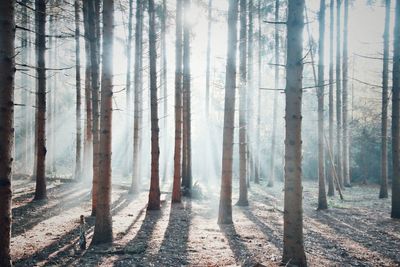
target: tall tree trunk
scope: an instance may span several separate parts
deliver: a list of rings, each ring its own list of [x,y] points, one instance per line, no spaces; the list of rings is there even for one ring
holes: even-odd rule
[[[324,53],[325,31],[325,0],[320,0],[319,25],[319,41],[318,48],[319,46],[318,55],[318,89],[317,93],[318,103],[318,158],[319,172],[318,170],[319,184],[318,209],[328,209],[326,194],[325,183],[325,178],[324,139]]]
[[[47,199],[46,188],[45,165],[47,152],[46,147],[46,81],[45,58],[45,49],[46,51],[45,42],[45,32],[46,10],[46,0],[36,0],[35,3],[36,36],[35,46],[36,44],[37,70],[37,97],[36,104],[37,102],[36,111],[36,147],[37,145],[36,154],[36,181],[35,200]]]
[[[339,186],[343,188],[343,180],[342,159],[343,161],[342,154],[342,111],[342,93],[341,82],[342,84],[341,75],[341,26],[340,22],[341,18],[341,4],[342,0],[337,0],[337,18],[336,23],[337,21],[336,36],[336,112],[337,124],[336,131],[337,129],[336,142],[336,150],[337,148],[336,159],[337,163],[336,167],[336,171],[338,178],[339,182]]]
[[[89,8],[89,1],[83,1],[83,10],[84,26],[85,48],[85,86],[85,108],[86,112],[85,123],[84,151],[84,160],[83,158],[84,166],[84,171],[83,175],[87,180],[87,177],[92,177],[92,171],[91,173],[93,162],[92,164],[93,156],[93,146],[92,123],[92,103],[91,80],[91,74],[90,47],[89,20],[88,16]]]
[[[343,31],[344,29],[343,38],[343,86],[342,97],[343,101],[342,105],[343,127],[343,143],[342,150],[343,172],[343,178],[344,186],[350,187],[349,166],[349,158],[348,151],[349,153],[348,142],[348,20],[349,0],[344,0],[344,20]]]
[[[334,146],[333,147],[334,139],[334,108],[333,104],[334,98],[334,52],[333,54],[334,48],[334,0],[330,0],[330,27],[329,50],[329,107],[329,142],[328,146],[333,150]],[[334,163],[328,165],[331,167],[329,168],[328,179],[328,196],[334,196],[335,192],[334,187]],[[332,154],[335,153],[331,150]]]
[[[111,168],[112,134],[112,118],[113,84],[113,64],[114,8],[114,0],[103,0],[103,38],[102,51],[103,49],[102,60],[103,64],[101,76],[101,112],[100,125],[99,170],[96,213],[96,219],[92,244],[111,243],[113,239],[111,209],[111,188],[112,172]]]
[[[30,154],[29,151],[30,147],[30,127],[29,110],[30,106],[29,99],[29,93],[27,75],[23,74],[21,76],[21,86],[23,91],[22,96],[22,103],[26,105],[23,114],[23,120],[24,134],[22,147],[24,152],[23,157],[23,172],[27,174],[30,168],[28,167],[30,162],[29,158]],[[28,65],[30,64],[29,60],[28,31],[21,31],[21,52],[21,63]],[[21,8],[21,26],[27,29],[31,28],[30,27],[29,22],[29,17],[27,12],[27,8],[28,0],[23,0]]]
[[[167,75],[167,61],[166,28],[166,20],[168,12],[167,7],[166,0],[162,0],[162,5],[161,28],[161,86],[163,94],[163,118],[164,116],[163,125],[164,130],[163,149],[164,157],[163,180],[166,181],[168,173],[167,174],[168,162],[168,155],[167,151],[168,145],[168,98]]]
[[[2,41],[0,43],[0,84],[1,88],[0,93],[0,180],[0,215],[1,219],[0,224],[0,265],[5,267],[12,266],[10,252],[11,227],[12,219],[11,209],[12,203],[12,189],[11,185],[12,175],[12,150],[14,139],[14,86],[15,66],[14,62],[15,54],[14,40],[15,36],[14,5],[14,0],[0,1],[0,37]]]
[[[390,26],[390,15],[391,1],[387,0],[385,2],[386,11],[385,12],[385,20],[384,37],[383,35],[384,42],[383,61],[382,84],[382,112],[381,135],[381,174],[380,187],[379,198],[388,198],[388,179],[387,174],[388,170],[387,155],[387,143],[388,135],[387,131],[388,117],[388,103],[389,99],[388,94],[388,86],[389,64],[389,52],[390,32],[389,34]]]
[[[183,56],[182,29],[182,8],[183,0],[176,0],[176,34],[175,53],[176,57],[175,76],[175,135],[174,158],[174,179],[173,184],[172,203],[177,203],[181,202],[181,157],[182,135],[182,72]]]
[[[279,33],[278,24],[276,24],[275,27],[275,70],[275,87],[273,105],[273,122],[272,126],[271,149],[270,172],[267,186],[271,188],[274,184],[275,176],[275,154],[276,142],[277,114],[278,96],[278,92],[277,90],[279,86],[279,48]],[[279,21],[279,0],[275,0],[275,21]]]
[[[253,109],[254,101],[254,84],[253,51],[254,47],[253,46],[254,24],[253,23],[253,8],[254,10],[253,0],[248,0],[248,33],[247,38],[248,42],[246,50],[248,59],[247,64],[247,72],[246,91],[247,89],[246,98],[246,127],[245,125],[246,133],[246,143],[247,157],[248,167],[246,173],[249,181],[251,180],[255,180],[254,172],[255,168],[254,159],[254,150],[252,144],[253,144],[252,140],[254,136],[252,133],[254,132],[253,128],[254,126],[252,118],[254,113]],[[251,185],[248,183],[249,187]]]
[[[100,113],[100,109],[99,105],[100,101],[99,86],[99,62],[100,53],[98,43],[100,36],[97,28],[98,24],[97,20],[100,20],[96,14],[96,8],[98,0],[89,0],[89,8],[88,12],[89,22],[89,37],[90,45],[91,67],[91,79],[92,101],[92,107],[93,115],[92,124],[93,146],[93,176],[92,199],[92,216],[96,216],[97,200],[97,194],[99,174],[99,157],[100,135],[99,131],[100,125],[99,121]]]
[[[189,18],[189,13],[191,2],[190,0],[184,0],[184,22],[185,22],[183,27],[184,31],[183,36],[183,82],[182,86],[183,92],[183,149],[182,172],[182,184],[185,189],[185,193],[190,197],[192,186],[192,180],[191,157],[191,82],[190,59],[190,37],[191,25],[188,24]]]
[[[392,199],[391,218],[400,218],[400,165],[399,144],[400,137],[399,126],[399,109],[400,87],[400,0],[396,0],[395,22],[394,39],[393,73],[392,101],[392,140],[393,168],[392,195]]]
[[[238,0],[229,0],[228,21],[227,61],[226,66],[225,94],[224,115],[223,141],[222,162],[221,186],[219,207],[218,222],[220,224],[232,224],[232,162],[233,150],[234,132],[235,110],[236,71],[237,32],[238,6]]]
[[[151,121],[151,181],[150,186],[149,199],[147,209],[150,210],[160,210],[160,199],[159,176],[159,136],[158,113],[157,83],[157,69],[156,65],[157,61],[156,40],[155,17],[154,0],[149,0],[148,12],[149,16],[149,53],[150,75],[150,81]]]
[[[137,0],[136,5],[136,17],[135,40],[135,49],[134,84],[135,88],[134,91],[134,114],[133,153],[133,170],[132,181],[131,185],[130,192],[135,194],[139,192],[140,176],[140,147],[141,131],[142,109],[142,59],[143,55],[142,51],[143,21],[143,14],[144,4],[142,0]]]
[[[79,5],[79,1],[75,0],[74,4],[75,14],[75,43],[76,47],[75,48],[76,64],[75,68],[76,72],[76,150],[75,173],[75,179],[81,179],[82,169],[81,162],[82,164],[81,155],[81,146],[82,142],[81,139],[82,133],[81,135],[82,130],[81,117],[81,86],[80,63],[80,24]]]
[[[255,140],[254,150],[255,154],[254,159],[255,167],[255,183],[259,184],[260,178],[260,146],[258,145],[260,140],[260,136],[261,114],[261,96],[260,92],[261,84],[261,75],[262,51],[261,28],[261,1],[259,1],[257,10],[258,20],[258,66],[258,85],[256,89],[257,105],[256,121],[257,121],[255,128],[256,133]]]
[[[209,117],[209,112],[210,106],[209,108],[210,96],[210,75],[211,55],[211,38],[212,20],[212,16],[213,0],[209,0],[208,3],[208,21],[207,42],[207,46],[206,67],[206,98],[205,102],[206,118],[208,121]]]
[[[301,122],[302,90],[303,58],[303,46],[304,10],[305,0],[288,1],[287,40],[288,38],[287,53],[287,60],[286,69],[287,73],[286,80],[286,101],[285,116],[286,128],[285,151],[285,175],[284,198],[284,234],[283,263],[298,266],[307,266],[306,257],[304,250],[303,237],[302,187],[301,179],[302,173],[301,161],[302,155]]]
[[[247,147],[247,137],[248,137],[246,133],[247,123],[246,119],[248,118],[246,113],[247,109],[246,104],[248,98],[247,93],[247,23],[247,0],[240,0],[240,28],[239,51],[240,64],[239,68],[240,74],[240,84],[239,88],[240,92],[239,99],[239,155],[240,159],[239,174],[239,199],[237,203],[238,206],[248,206],[247,187],[247,158],[248,154]]]

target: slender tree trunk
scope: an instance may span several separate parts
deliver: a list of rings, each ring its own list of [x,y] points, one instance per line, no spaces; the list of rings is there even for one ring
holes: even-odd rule
[[[344,186],[350,187],[351,183],[350,184],[349,169],[349,159],[348,150],[349,152],[348,145],[348,20],[349,0],[344,0],[344,20],[343,31],[344,29],[343,38],[343,89],[342,94],[343,104],[342,108],[343,124],[343,143],[342,150],[343,172],[343,178]]]
[[[82,164],[81,155],[81,146],[82,142],[81,139],[82,133],[81,135],[82,130],[81,117],[81,86],[80,63],[80,24],[79,5],[79,1],[75,0],[74,4],[75,12],[75,41],[76,45],[75,49],[76,63],[75,70],[76,68],[76,151],[75,174],[75,179],[81,179],[82,169],[81,162]]]
[[[100,53],[98,43],[99,38],[97,26],[98,25],[97,20],[99,20],[98,16],[96,16],[96,2],[101,0],[89,0],[89,8],[88,12],[89,22],[89,37],[90,45],[91,67],[91,79],[92,101],[93,120],[92,121],[93,149],[93,176],[92,199],[92,216],[96,216],[97,200],[97,194],[99,174],[99,156],[100,136],[99,131],[100,125],[99,121],[100,113],[100,109],[99,105],[100,101],[99,86],[99,57]]]
[[[334,109],[333,105],[334,91],[334,52],[333,54],[334,46],[334,0],[330,0],[330,27],[329,50],[329,131],[329,147],[333,150],[334,146],[333,144],[334,132]],[[334,196],[335,192],[334,187],[334,164],[329,164],[330,168],[329,167],[328,180],[328,196]],[[332,155],[334,153],[332,150]]]
[[[205,102],[206,118],[208,122],[209,116],[209,112],[210,106],[209,108],[210,94],[210,75],[211,55],[211,38],[212,20],[212,16],[213,0],[209,0],[208,3],[208,27],[207,42],[207,46],[206,67],[206,100]]]
[[[254,124],[252,118],[254,113],[253,109],[254,101],[254,73],[253,48],[254,50],[253,43],[254,28],[253,17],[253,8],[254,10],[253,0],[248,0],[248,31],[247,38],[248,42],[246,50],[248,59],[247,64],[247,73],[246,90],[247,90],[246,97],[246,133],[246,139],[247,159],[248,165],[246,173],[248,178],[248,181],[253,180],[255,181],[254,170],[255,172],[254,153],[253,144],[252,140],[254,136],[252,133],[254,132]],[[250,186],[249,182],[247,186]]]
[[[257,104],[257,108],[256,119],[257,123],[255,127],[256,134],[255,143],[255,179],[255,183],[258,184],[260,180],[260,146],[258,145],[260,141],[261,109],[261,96],[260,92],[261,84],[261,71],[262,55],[262,51],[261,28],[261,1],[259,1],[257,10],[258,20],[258,76],[258,85],[256,89]]]
[[[337,124],[336,131],[337,129],[336,142],[336,146],[337,150],[336,157],[337,164],[336,166],[336,170],[339,181],[339,186],[343,188],[343,180],[342,159],[343,161],[342,154],[342,95],[342,90],[341,83],[342,85],[341,74],[341,26],[340,22],[341,14],[341,4],[342,0],[337,0],[337,18],[336,23],[337,21],[336,36],[336,112]]]
[[[275,156],[276,141],[277,115],[278,95],[278,91],[276,90],[274,91],[273,112],[272,137],[271,138],[271,154],[270,169],[270,173],[267,186],[269,187],[273,187],[275,178]],[[279,85],[279,66],[280,62],[279,57],[279,33],[278,24],[276,24],[275,27],[275,76],[275,89],[278,89]],[[275,0],[275,21],[279,21],[279,0]]]
[[[175,83],[175,135],[174,158],[174,179],[173,184],[172,203],[177,203],[181,202],[181,157],[182,135],[182,71],[183,57],[182,30],[182,8],[183,0],[177,0],[176,5],[176,39],[175,48],[176,52]]]
[[[387,174],[388,170],[387,155],[387,143],[388,135],[387,131],[388,117],[388,103],[389,99],[388,94],[388,86],[389,64],[389,52],[390,32],[389,34],[390,26],[390,15],[391,1],[387,0],[385,2],[386,9],[385,14],[385,20],[384,37],[383,35],[384,42],[383,61],[382,84],[382,113],[381,136],[381,174],[380,187],[379,198],[388,198],[388,179]]]
[[[324,53],[325,31],[325,0],[320,0],[319,25],[319,32],[318,69],[318,90],[317,94],[318,100],[318,147],[319,173],[319,190],[318,205],[318,209],[328,209],[326,194],[325,183],[325,178],[324,139]]]
[[[162,5],[161,28],[161,82],[163,94],[163,118],[164,116],[163,125],[164,131],[163,136],[164,134],[163,145],[164,161],[163,180],[165,181],[167,180],[168,156],[167,147],[168,149],[168,104],[167,69],[167,62],[166,29],[166,20],[168,12],[167,7],[166,0],[162,0]]]
[[[239,153],[240,160],[239,173],[239,199],[237,203],[238,206],[248,206],[247,187],[247,158],[248,154],[247,147],[247,142],[246,138],[248,137],[246,132],[247,124],[246,118],[248,118],[246,113],[247,109],[246,104],[248,98],[247,93],[247,23],[247,0],[240,0],[240,28],[239,51],[240,64],[239,68],[240,74],[240,84],[239,88],[240,92],[239,101]]]
[[[151,181],[150,188],[148,205],[147,210],[160,210],[160,199],[159,176],[159,137],[158,114],[157,82],[157,70],[156,63],[157,59],[156,42],[155,17],[154,0],[149,0],[148,12],[149,16],[149,49],[150,77],[150,87],[151,115]]]
[[[37,97],[36,104],[37,102],[36,111],[36,143],[37,147],[36,152],[36,181],[35,200],[47,199],[46,188],[45,166],[47,149],[46,148],[46,81],[45,58],[45,37],[46,5],[46,0],[36,0],[35,3],[36,36],[35,46],[36,44],[37,70]]]
[[[223,138],[222,165],[221,186],[219,207],[218,222],[220,224],[232,224],[232,162],[233,150],[234,132],[235,110],[236,71],[237,32],[238,0],[229,0],[228,21],[228,31],[227,54],[225,89],[224,119]]]
[[[93,164],[92,162],[93,158],[93,146],[92,123],[92,103],[91,80],[90,41],[89,34],[89,26],[88,9],[89,1],[83,1],[84,32],[85,42],[85,86],[85,108],[86,112],[85,123],[84,158],[84,172],[83,174],[86,180],[88,176],[89,177],[93,177],[91,172]]]
[[[30,168],[28,167],[30,162],[29,156],[30,156],[29,150],[30,148],[30,127],[29,110],[30,106],[29,99],[29,93],[27,75],[23,74],[19,77],[21,77],[21,86],[23,91],[22,96],[22,103],[26,105],[23,114],[23,120],[24,134],[22,147],[24,152],[23,157],[23,172],[27,174]],[[21,63],[28,65],[30,64],[29,59],[28,32],[24,30],[21,33],[21,52]],[[23,5],[21,7],[21,26],[27,29],[31,28],[30,27],[29,22],[29,18],[26,5],[28,4],[28,0],[22,0]]]
[[[190,37],[191,25],[188,24],[189,18],[189,13],[191,2],[190,0],[184,0],[184,13],[185,21],[183,29],[184,29],[183,38],[183,105],[183,151],[182,174],[182,184],[185,189],[185,193],[190,197],[192,186],[192,180],[191,157],[191,82],[190,59]]]
[[[134,84],[135,87],[134,92],[134,122],[133,129],[134,127],[133,140],[133,170],[132,181],[131,185],[130,192],[134,194],[138,193],[140,188],[140,153],[141,131],[142,105],[142,59],[143,55],[142,51],[143,21],[143,14],[144,4],[142,0],[137,0],[136,5],[136,17],[135,40],[135,49]]]
[[[92,243],[93,245],[112,242],[113,238],[111,208],[111,188],[112,172],[111,168],[112,136],[112,123],[113,79],[113,64],[114,8],[114,0],[103,0],[103,49],[102,60],[103,64],[101,76],[101,113],[100,124],[99,169],[96,214],[96,219]]]
[[[10,0],[0,1],[0,37],[2,41],[0,43],[0,83],[1,87],[0,94],[0,181],[0,215],[1,219],[0,224],[0,265],[5,267],[12,266],[10,252],[11,227],[12,219],[11,209],[12,203],[12,189],[11,185],[12,177],[12,150],[14,139],[14,87],[15,65],[14,63],[15,53],[14,41],[15,35],[14,1]]]
[[[304,20],[304,0],[288,1],[288,10],[287,33],[288,42],[287,53],[286,98],[285,120],[286,124],[285,157],[285,176],[284,199],[284,238],[283,263],[298,266],[307,266],[306,258],[304,250],[303,237],[302,187],[301,180],[302,172],[301,163],[302,153],[301,124],[302,91],[303,55],[303,36]]]
[[[400,218],[400,169],[399,142],[400,138],[399,125],[399,109],[400,87],[400,0],[396,0],[395,22],[394,39],[393,73],[392,101],[392,142],[393,166],[392,197],[392,201],[391,218]]]

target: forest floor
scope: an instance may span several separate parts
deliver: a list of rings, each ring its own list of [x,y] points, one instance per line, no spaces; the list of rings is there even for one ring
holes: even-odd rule
[[[163,203],[160,211],[146,212],[147,193],[143,192],[134,198],[128,195],[126,188],[114,185],[112,211],[113,217],[114,243],[109,246],[99,246],[80,251],[77,244],[79,233],[79,217],[82,213],[87,219],[87,236],[89,245],[93,232],[94,218],[90,217],[91,208],[90,193],[90,186],[76,183],[65,183],[55,180],[48,183],[48,201],[33,202],[34,182],[25,177],[15,177],[13,185],[14,192],[12,240],[11,246],[13,263],[17,266],[189,266],[278,266],[281,262],[283,226],[283,183],[277,182],[274,188],[267,188],[264,183],[257,185],[251,184],[249,191],[249,207],[233,207],[234,225],[222,226],[217,225],[218,199],[217,193],[209,193],[207,199],[195,200],[184,198],[183,203],[170,207],[170,193],[162,192]],[[316,211],[317,193],[316,182],[304,182],[304,235],[307,258],[310,266],[400,266],[400,220],[390,219],[390,199],[379,200],[377,186],[355,186],[344,191],[345,201],[340,201],[337,196],[329,198],[330,210]],[[233,194],[233,200],[237,200],[237,195]]]

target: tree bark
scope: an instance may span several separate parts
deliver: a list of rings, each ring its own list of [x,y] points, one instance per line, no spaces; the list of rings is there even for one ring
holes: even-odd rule
[[[248,0],[248,27],[247,42],[248,42],[246,50],[248,59],[247,62],[247,72],[246,91],[247,89],[246,98],[246,124],[245,128],[246,132],[246,139],[247,161],[248,166],[246,172],[248,179],[248,186],[250,187],[249,180],[255,181],[255,177],[254,173],[255,169],[254,154],[253,144],[252,140],[254,136],[252,133],[254,132],[254,124],[252,118],[254,113],[253,109],[254,101],[254,71],[253,64],[254,66],[253,55],[253,38],[254,32],[253,11],[254,7],[253,0]]]
[[[318,209],[328,209],[326,194],[325,183],[325,179],[324,138],[324,53],[325,31],[325,0],[320,0],[319,25],[319,31],[318,70],[318,89],[317,93],[318,103],[318,167],[319,186]]]
[[[333,54],[334,46],[334,0],[330,0],[330,27],[329,50],[329,131],[329,142],[328,146],[333,150],[334,144],[333,146],[334,140],[334,101],[334,59],[334,52]],[[334,164],[329,164],[330,168],[329,167],[328,180],[328,196],[334,196],[335,192],[334,185]],[[332,150],[332,155],[334,153]]]
[[[277,115],[278,95],[278,91],[276,90],[274,91],[273,110],[273,122],[272,126],[271,147],[271,154],[270,169],[270,173],[267,186],[269,187],[273,187],[275,178],[275,155],[276,141]],[[280,62],[279,57],[279,34],[278,23],[275,26],[275,39],[274,37],[275,45],[275,89],[279,88],[279,66]],[[279,21],[279,11],[280,5],[279,0],[275,0],[275,21]]]
[[[46,51],[45,42],[45,32],[46,10],[46,0],[35,0],[35,7],[36,33],[36,39],[35,43],[36,47],[37,69],[37,97],[36,104],[37,102],[36,113],[36,147],[37,145],[36,154],[36,181],[35,200],[47,199],[46,188],[45,166],[47,149],[46,148],[46,81],[45,58],[45,49]]]
[[[247,93],[247,24],[247,0],[240,0],[240,27],[239,52],[240,64],[239,68],[240,74],[240,84],[239,88],[240,92],[239,99],[239,155],[240,159],[239,168],[239,199],[237,203],[238,206],[248,206],[247,187],[247,156],[249,155],[247,145],[247,139],[248,137],[246,132],[247,124],[247,108],[246,106],[248,98]]]
[[[337,0],[337,18],[336,23],[337,21],[336,36],[336,116],[337,122],[336,120],[337,125],[336,129],[337,133],[336,138],[336,147],[337,151],[336,156],[336,171],[339,181],[339,185],[342,189],[344,184],[343,182],[342,157],[342,91],[341,82],[342,84],[341,75],[341,26],[340,22],[341,16],[341,4],[342,0]]]
[[[22,102],[25,106],[23,114],[23,120],[24,134],[22,147],[24,152],[23,159],[23,173],[29,173],[30,169],[29,165],[30,163],[30,121],[29,114],[30,116],[29,107],[30,107],[29,98],[28,82],[27,75],[23,74],[22,73],[20,82],[23,91],[22,96]],[[28,31],[21,31],[21,52],[21,63],[28,65],[30,64],[29,59],[29,50]],[[27,29],[31,28],[30,27],[29,18],[26,6],[28,2],[27,0],[22,0],[23,5],[21,7],[21,26]]]
[[[112,172],[111,168],[112,136],[112,126],[113,76],[113,57],[114,1],[112,0],[103,0],[103,49],[102,60],[103,64],[101,76],[101,114],[100,123],[99,170],[96,213],[96,219],[92,244],[110,243],[113,239],[111,208],[111,188]]]
[[[12,189],[11,185],[12,177],[12,166],[13,160],[12,155],[12,151],[14,139],[14,86],[15,66],[14,62],[15,52],[15,45],[14,41],[15,35],[14,0],[0,1],[0,37],[2,41],[0,43],[0,83],[1,87],[0,94],[0,181],[0,236],[0,265],[5,267],[12,266],[11,262],[10,249],[12,215],[11,211],[12,201]]]
[[[164,116],[163,122],[164,134],[163,132],[164,137],[163,142],[164,164],[163,173],[163,181],[167,181],[168,157],[168,151],[167,153],[168,145],[168,101],[167,66],[167,56],[166,33],[166,21],[168,12],[167,7],[166,0],[162,0],[162,4],[161,27],[161,86],[163,94],[163,118]]]
[[[399,156],[400,151],[399,142],[400,138],[399,123],[399,109],[400,87],[400,0],[396,0],[395,20],[394,39],[393,73],[392,102],[392,154],[393,166],[392,195],[392,199],[391,218],[400,218],[400,154]]]
[[[221,186],[219,207],[218,222],[220,224],[232,224],[232,164],[233,148],[234,132],[235,110],[236,71],[237,32],[238,0],[229,0],[228,21],[227,61],[226,68],[225,93],[224,116],[223,141],[222,164]]]
[[[260,141],[261,109],[261,95],[260,91],[261,85],[262,56],[261,23],[261,1],[259,1],[257,10],[258,18],[258,64],[257,62],[258,70],[258,85],[256,89],[257,103],[257,108],[256,119],[257,123],[255,129],[256,131],[255,144],[255,183],[259,184],[260,180],[260,146],[258,145]]]
[[[154,0],[149,0],[148,12],[149,16],[149,53],[150,75],[150,86],[151,116],[151,182],[150,186],[149,199],[148,203],[147,210],[160,210],[160,199],[159,176],[159,137],[158,114],[157,82],[157,69],[156,65],[157,57],[156,44],[155,15],[154,4]]]
[[[388,94],[388,86],[389,64],[389,52],[390,32],[389,34],[390,26],[390,15],[391,1],[387,0],[385,2],[385,20],[384,37],[383,35],[384,42],[383,61],[382,84],[382,113],[381,136],[381,174],[380,187],[379,198],[388,198],[388,179],[387,174],[388,170],[387,153],[387,143],[388,135],[387,131],[388,117],[388,103],[389,99]]]
[[[303,37],[302,37],[304,25],[304,0],[288,1],[287,41],[288,40],[287,50],[286,85],[286,101],[285,116],[286,128],[285,151],[285,175],[284,198],[284,234],[283,263],[298,266],[307,266],[306,257],[304,250],[303,237],[302,185],[301,183],[302,169],[301,165],[302,151],[301,126],[302,86],[303,62]]]
[[[174,158],[174,179],[173,184],[172,203],[181,203],[181,162],[182,130],[182,71],[183,57],[182,30],[182,8],[183,0],[177,0],[176,5],[176,34],[175,53],[176,57],[175,76],[175,135]]]
[[[80,24],[79,5],[79,1],[75,0],[74,4],[75,14],[75,52],[76,60],[75,64],[76,82],[76,149],[75,172],[75,179],[82,179],[82,173],[81,146],[82,142],[81,139],[82,133],[81,135],[82,130],[81,117],[81,90],[80,59]]]

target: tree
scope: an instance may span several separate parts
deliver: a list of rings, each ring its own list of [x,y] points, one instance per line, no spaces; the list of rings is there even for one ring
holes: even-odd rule
[[[157,59],[156,42],[155,17],[154,0],[149,0],[148,12],[149,16],[149,53],[150,75],[150,90],[151,112],[151,179],[150,186],[149,199],[148,203],[147,210],[160,210],[160,199],[159,176],[159,137],[158,114],[157,82],[157,72],[156,63]]]
[[[381,174],[380,187],[379,198],[388,198],[388,177],[387,173],[388,169],[387,156],[387,143],[388,135],[387,131],[388,117],[388,103],[389,99],[388,94],[388,87],[389,65],[389,52],[390,32],[389,34],[390,26],[390,13],[391,1],[389,0],[385,0],[385,18],[384,37],[383,35],[384,42],[383,61],[382,84],[382,112],[381,135]]]
[[[342,138],[342,103],[341,72],[341,37],[341,25],[340,21],[341,15],[341,0],[337,0],[337,13],[336,44],[336,116],[337,122],[336,120],[337,125],[336,130],[337,131],[336,138],[336,151],[337,149],[336,158],[336,164],[337,162],[336,169],[337,177],[339,181],[339,186],[343,188],[343,182],[342,159],[343,161],[341,149],[342,143],[341,144]]]
[[[334,146],[333,147],[334,139],[334,108],[333,103],[334,99],[334,57],[333,53],[334,47],[334,0],[330,0],[330,27],[329,50],[329,100],[328,98],[329,104],[329,126],[328,130],[329,132],[328,151],[333,150]],[[334,187],[334,164],[332,163],[328,165],[330,166],[328,174],[328,196],[334,196],[335,192]],[[334,160],[329,157],[331,161]],[[333,151],[332,152],[333,155]]]
[[[274,91],[273,114],[272,134],[271,141],[271,154],[270,169],[270,173],[267,186],[271,188],[274,184],[275,176],[275,155],[276,139],[277,117],[278,94],[277,90]],[[274,36],[275,45],[275,89],[278,89],[279,85],[279,33],[278,24],[275,24],[275,38]],[[279,21],[279,0],[275,0],[275,21]]]
[[[253,131],[254,124],[252,122],[254,99],[254,77],[253,73],[254,71],[253,42],[254,29],[253,12],[254,9],[253,0],[248,0],[248,23],[247,46],[247,68],[246,75],[247,73],[246,90],[246,102],[245,106],[246,108],[245,112],[246,116],[245,123],[246,138],[245,141],[247,153],[247,158],[248,166],[246,172],[246,176],[248,177],[248,181],[255,180],[254,150],[252,145]],[[248,187],[251,184],[248,182]]]
[[[317,92],[318,104],[318,168],[319,186],[318,209],[326,209],[328,208],[326,195],[325,182],[324,140],[324,52],[325,30],[325,0],[320,0],[319,25],[319,32],[318,69],[318,88]]]
[[[238,0],[229,0],[228,21],[227,61],[226,66],[225,94],[224,115],[223,141],[222,164],[221,186],[219,206],[218,223],[221,224],[232,224],[232,167],[233,145],[234,132],[235,110],[236,71],[237,32]]]
[[[172,203],[181,203],[181,157],[182,135],[182,66],[183,62],[182,51],[183,44],[182,43],[182,6],[183,0],[176,0],[176,34],[175,53],[176,57],[175,76],[175,134],[174,157],[174,177],[173,184]]]
[[[343,165],[343,180],[344,186],[350,187],[349,166],[349,158],[348,151],[349,153],[348,140],[348,20],[349,0],[344,0],[344,20],[343,31],[344,29],[343,38],[343,80],[342,101],[343,131],[342,157]]]
[[[81,179],[82,172],[81,159],[81,133],[82,129],[81,118],[81,86],[80,63],[80,28],[79,1],[75,0],[74,4],[75,16],[75,46],[76,44],[75,51],[76,63],[75,67],[76,73],[76,150],[75,173],[75,179]]]
[[[164,160],[164,169],[163,178],[164,182],[167,178],[168,160],[167,152],[168,144],[168,118],[167,120],[168,112],[168,98],[167,65],[167,55],[166,32],[166,24],[168,11],[167,8],[166,0],[162,0],[161,23],[161,86],[163,94],[163,113],[164,119],[163,123],[164,133],[164,142],[163,146]]]
[[[189,13],[191,2],[190,0],[184,0],[184,12],[183,41],[183,81],[182,85],[183,95],[183,140],[182,173],[182,184],[185,189],[185,193],[190,197],[192,186],[192,179],[191,156],[191,82],[190,59],[190,36],[191,26],[189,22]]]
[[[12,151],[14,139],[14,83],[15,65],[14,61],[15,53],[14,40],[15,36],[14,5],[14,0],[0,1],[0,37],[2,41],[0,43],[0,84],[1,88],[0,93],[0,180],[0,235],[0,266],[12,266],[10,252],[11,227],[12,217],[11,219],[12,191],[11,185],[12,175]]]
[[[285,120],[286,124],[285,151],[285,174],[284,197],[284,234],[283,263],[298,266],[307,266],[306,258],[304,250],[303,237],[302,187],[301,180],[302,171],[301,162],[302,155],[301,122],[302,90],[303,54],[303,37],[302,37],[304,25],[304,0],[294,0],[288,2],[287,41],[287,46],[286,87],[285,91],[286,95]]]
[[[143,50],[142,46],[143,36],[143,14],[144,4],[142,0],[137,0],[136,5],[136,17],[135,40],[135,55],[134,78],[134,109],[133,142],[133,170],[132,181],[131,185],[130,192],[135,194],[139,192],[140,171],[140,151],[141,137],[142,105],[142,72]]]
[[[45,57],[46,43],[45,36],[46,12],[46,0],[35,0],[36,38],[35,42],[37,63],[36,69],[37,71],[37,90],[36,101],[37,105],[36,110],[36,159],[36,181],[35,200],[42,200],[47,198],[46,187],[45,166],[47,149],[46,148],[46,80]]]
[[[257,103],[256,123],[255,154],[255,183],[259,183],[260,179],[260,146],[256,144],[258,144],[260,140],[260,135],[261,113],[261,96],[260,92],[261,84],[261,78],[262,52],[261,25],[262,21],[261,20],[261,0],[260,2],[259,0],[257,9],[258,21],[258,60],[257,64],[258,70],[258,85],[256,89]]]
[[[92,243],[93,245],[112,242],[113,238],[112,227],[111,204],[111,159],[112,123],[113,79],[113,65],[112,61],[113,57],[114,15],[114,0],[103,0],[103,33],[102,52],[103,50],[102,59],[103,64],[101,76],[101,113],[100,124],[99,169],[99,174],[97,196],[96,219]]]
[[[246,104],[248,96],[247,95],[247,26],[247,0],[240,0],[240,25],[239,54],[240,61],[239,65],[240,77],[240,83],[239,88],[240,92],[239,101],[239,155],[240,159],[239,174],[239,199],[237,203],[238,206],[248,206],[247,189],[247,135],[246,131],[247,123],[246,111],[247,109]]]
[[[208,9],[207,7],[208,13],[208,22],[207,41],[207,45],[206,66],[206,104],[205,108],[206,112],[206,117],[208,120],[209,116],[209,111],[210,91],[210,73],[211,53],[211,39],[212,19],[212,8],[213,0],[209,0],[208,3]]]
[[[393,73],[392,102],[392,154],[393,168],[392,195],[392,199],[391,218],[400,218],[400,146],[399,142],[400,138],[399,123],[400,107],[399,103],[400,95],[400,0],[396,0],[394,39],[393,69]]]

